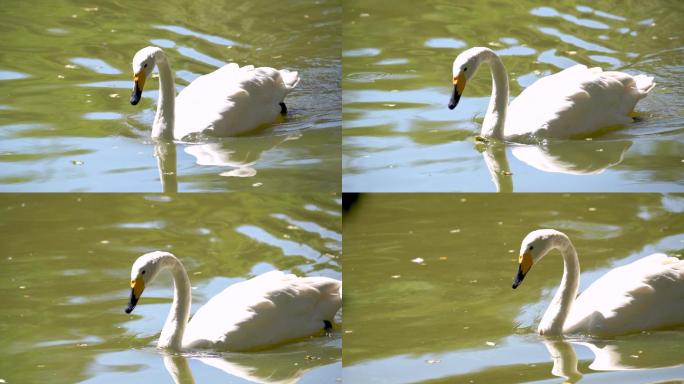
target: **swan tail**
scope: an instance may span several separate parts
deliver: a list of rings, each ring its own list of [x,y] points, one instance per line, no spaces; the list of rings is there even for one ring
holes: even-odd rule
[[[281,76],[285,85],[285,86],[288,90],[292,90],[299,82],[300,78],[297,71],[290,71],[286,69],[281,69],[283,70],[279,70]]]
[[[635,82],[637,91],[641,98],[645,97],[655,86],[656,84],[653,76],[643,75],[637,75],[633,77]]]

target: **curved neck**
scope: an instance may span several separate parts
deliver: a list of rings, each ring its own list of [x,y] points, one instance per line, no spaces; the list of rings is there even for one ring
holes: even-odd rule
[[[574,247],[566,235],[556,235],[555,242],[552,248],[560,250],[564,263],[564,273],[559,287],[555,295],[545,313],[539,325],[538,330],[540,334],[549,335],[561,335],[565,321],[576,298],[579,282],[580,268],[577,254]]]
[[[175,87],[173,74],[170,68],[167,56],[160,49],[155,56],[156,65],[159,71],[160,90],[156,114],[152,128],[152,138],[161,138],[169,140],[173,140],[173,135],[175,115]]]
[[[179,260],[172,256],[168,256],[164,261],[165,267],[170,269],[173,278],[174,286],[174,298],[165,324],[161,332],[158,343],[158,348],[168,348],[174,350],[180,350],[182,345],[183,334],[189,318],[189,314],[191,303],[191,285],[185,269]]]
[[[492,137],[501,140],[504,138],[504,129],[507,109],[509,96],[509,90],[508,79],[505,67],[499,57],[491,50],[488,49],[482,52],[483,60],[489,64],[492,77],[492,92],[488,108],[482,125],[481,136],[486,137]]]

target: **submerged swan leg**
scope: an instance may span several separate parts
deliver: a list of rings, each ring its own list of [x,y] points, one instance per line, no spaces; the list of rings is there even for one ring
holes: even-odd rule
[[[279,104],[281,108],[281,112],[280,110],[281,115],[286,115],[287,113],[287,108],[284,102],[283,102],[279,103]]]
[[[330,336],[332,333],[333,327],[331,322],[327,320],[324,320],[324,328],[325,334],[326,336]]]

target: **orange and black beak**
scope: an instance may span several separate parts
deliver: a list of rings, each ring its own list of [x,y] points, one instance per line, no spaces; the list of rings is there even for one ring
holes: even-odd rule
[[[517,274],[512,284],[512,288],[515,289],[521,284],[525,276],[529,271],[533,263],[532,257],[530,253],[526,251],[526,252],[519,256],[519,266]]]
[[[131,281],[131,289],[132,287],[130,298],[126,309],[125,310],[126,313],[129,314],[131,313],[137,304],[138,300],[139,300],[144,289],[144,281],[141,276]]]
[[[136,74],[135,73],[134,80],[134,87],[131,95],[130,102],[133,105],[137,105],[140,100],[146,77],[144,70],[142,70]]]
[[[466,78],[462,72],[458,76],[453,77],[453,85],[454,87],[451,99],[450,100],[448,106],[449,109],[452,110],[457,106],[466,84]]]

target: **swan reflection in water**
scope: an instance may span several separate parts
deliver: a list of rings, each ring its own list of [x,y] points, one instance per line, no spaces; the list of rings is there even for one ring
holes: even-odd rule
[[[177,145],[184,145],[184,151],[195,158],[195,164],[202,166],[210,166],[227,168],[217,175],[227,177],[251,177],[257,174],[255,166],[261,158],[264,152],[274,149],[284,142],[301,138],[301,133],[296,132],[285,135],[277,135],[254,137],[246,137],[226,139],[204,143],[193,144],[193,143],[178,144],[172,141],[162,140],[155,140],[154,155],[156,159],[163,193],[169,193],[178,192],[177,171]]]
[[[637,335],[626,339],[581,341],[546,338],[542,340],[553,362],[553,367],[551,372],[554,376],[563,378],[569,383],[578,383],[584,375],[579,371],[577,354],[575,348],[579,351],[584,347],[591,351],[592,361],[588,366],[589,371],[601,371],[605,372],[620,371],[635,371],[643,369],[656,370],[663,370],[662,377],[664,378],[679,374],[684,376],[684,366],[680,355],[675,352],[680,349],[679,342],[681,337],[670,337],[665,331],[663,335]],[[652,337],[657,337],[657,343],[653,343]],[[586,376],[591,372],[585,372]]]
[[[633,145],[631,140],[612,140],[608,141],[592,140],[570,141],[572,140],[556,141],[550,140],[539,144],[510,144],[509,146],[514,157],[533,168],[546,172],[573,175],[594,175],[599,174],[609,168],[619,164],[623,161],[624,153]],[[481,143],[476,143],[476,150],[482,153],[484,161],[489,171],[497,192],[513,192],[513,176],[508,161],[506,151],[507,145],[502,142],[493,141],[485,144]]]
[[[195,380],[189,364],[189,359],[198,361],[205,365],[220,370],[229,377],[242,379],[252,383],[275,384],[287,384],[299,382],[304,374],[315,368],[328,364],[339,362],[340,353],[338,348],[330,347],[316,348],[316,356],[310,356],[299,353],[266,353],[262,352],[242,353],[228,353],[224,355],[199,355],[195,356],[183,354],[163,354],[163,362],[166,369],[175,384],[194,384]]]

